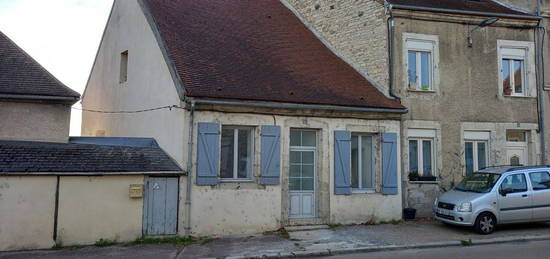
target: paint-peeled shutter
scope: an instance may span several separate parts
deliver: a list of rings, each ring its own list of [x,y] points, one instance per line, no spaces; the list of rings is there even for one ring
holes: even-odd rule
[[[351,194],[351,181],[350,177],[351,157],[351,132],[347,131],[334,131],[334,174],[335,194]]]
[[[398,194],[398,181],[397,158],[397,134],[393,133],[384,133],[382,137],[382,160],[383,166],[382,170],[383,176],[383,181],[382,192],[385,194]]]
[[[260,183],[266,185],[274,185],[279,184],[280,180],[280,126],[261,126],[261,170]]]
[[[220,125],[217,123],[198,123],[198,130],[197,153],[197,179],[196,181],[197,185],[216,185],[218,182],[217,172],[218,173],[219,150],[220,146]]]

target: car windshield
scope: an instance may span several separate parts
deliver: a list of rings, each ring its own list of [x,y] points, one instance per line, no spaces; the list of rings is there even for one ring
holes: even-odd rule
[[[465,177],[460,184],[459,184],[454,188],[458,191],[469,192],[485,193],[490,191],[501,176],[499,174],[483,173],[474,173]]]

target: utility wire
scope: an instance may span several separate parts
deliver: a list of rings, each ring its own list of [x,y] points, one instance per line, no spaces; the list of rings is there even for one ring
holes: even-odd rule
[[[168,105],[170,106],[165,106],[152,108],[139,110],[123,111],[108,111],[102,110],[86,109],[82,108],[72,107],[72,109],[89,112],[101,113],[112,114],[128,114],[146,112],[158,110],[167,109],[171,110],[174,109],[180,109],[184,110],[186,109],[182,107],[177,105]]]

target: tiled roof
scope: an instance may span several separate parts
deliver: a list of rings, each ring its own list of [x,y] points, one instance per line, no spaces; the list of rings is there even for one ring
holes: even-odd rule
[[[182,173],[182,169],[157,145],[153,147],[94,144],[59,143],[22,141],[0,141],[0,175],[41,174],[78,174],[82,173],[89,174],[120,174],[146,172]]]
[[[147,4],[146,12],[150,12],[158,27],[169,55],[174,64],[188,96],[195,97],[294,103],[405,109],[398,101],[388,98],[374,87],[372,83],[337,56],[318,39],[300,20],[294,13],[277,0],[240,0],[236,1],[202,0],[142,0]]]
[[[77,101],[80,96],[80,94],[72,90],[59,81],[12,41],[4,34],[0,31],[0,94],[19,95],[33,95],[63,97],[68,97]]]
[[[434,8],[448,9],[451,14],[455,10],[466,11],[481,12],[498,14],[502,14],[521,15],[528,16],[530,14],[513,9],[502,4],[496,2],[492,0],[387,0],[391,4],[405,5],[421,7]]]

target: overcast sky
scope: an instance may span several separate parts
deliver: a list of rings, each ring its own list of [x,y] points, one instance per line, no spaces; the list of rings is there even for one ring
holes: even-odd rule
[[[82,94],[110,11],[113,0],[0,0],[0,30],[9,37],[63,83],[74,90]],[[70,135],[75,136],[80,135],[81,112],[73,109],[72,113]],[[74,107],[81,107],[78,102]]]

